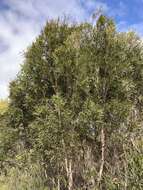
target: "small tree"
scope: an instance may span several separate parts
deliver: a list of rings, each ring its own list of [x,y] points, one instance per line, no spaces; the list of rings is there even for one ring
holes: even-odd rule
[[[117,32],[114,22],[102,15],[98,19],[95,26],[89,23],[85,23],[72,25],[66,22],[54,21],[48,22],[41,34],[27,51],[25,54],[25,62],[20,73],[15,81],[10,84],[10,100],[9,115],[10,127],[17,130],[17,140],[23,143],[24,150],[31,152],[30,156],[34,163],[40,161],[43,168],[47,186],[51,189],[66,189],[70,190],[77,189],[127,189],[130,185],[130,178],[127,169],[127,164],[130,168],[132,161],[127,160],[127,156],[132,148],[125,147],[125,139],[129,144],[131,140],[130,135],[135,126],[139,128],[142,121],[143,87],[143,53],[142,41],[137,35],[132,32],[124,33]]]

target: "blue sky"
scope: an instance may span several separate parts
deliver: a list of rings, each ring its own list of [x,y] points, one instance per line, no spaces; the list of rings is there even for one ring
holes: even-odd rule
[[[118,30],[122,31],[126,31],[132,29],[139,33],[143,37],[143,0],[0,0],[0,69],[0,98],[6,98],[8,95],[8,87],[9,81],[13,80],[18,72],[23,61],[23,52],[27,46],[29,46],[34,39],[39,34],[47,19],[60,17],[64,14],[68,14],[74,19],[79,22],[86,20],[91,20],[91,16],[95,11],[96,9],[100,8],[109,16],[113,18],[116,22]]]

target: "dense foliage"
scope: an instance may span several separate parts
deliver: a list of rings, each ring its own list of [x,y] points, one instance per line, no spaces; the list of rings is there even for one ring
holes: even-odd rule
[[[142,135],[142,125],[143,119],[142,115],[143,101],[143,46],[142,41],[137,35],[132,32],[122,33],[117,32],[113,21],[102,15],[98,19],[95,26],[89,23],[75,24],[70,24],[66,21],[50,21],[33,44],[28,49],[25,54],[25,61],[19,74],[16,79],[10,85],[9,107],[5,112],[0,114],[1,121],[0,126],[1,131],[0,136],[0,146],[1,182],[6,185],[4,188],[10,190],[44,190],[48,189],[53,190],[82,190],[86,189],[91,190],[139,190],[143,189],[143,167],[142,148],[143,144]]]

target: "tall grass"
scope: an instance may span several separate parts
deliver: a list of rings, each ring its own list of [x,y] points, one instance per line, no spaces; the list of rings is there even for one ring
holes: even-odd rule
[[[28,169],[28,167],[24,169],[14,168],[13,168],[9,171],[8,176],[4,177],[5,176],[1,176],[0,181],[0,190],[48,190],[48,188],[46,186],[43,173],[39,164],[33,164],[35,165],[30,165]]]

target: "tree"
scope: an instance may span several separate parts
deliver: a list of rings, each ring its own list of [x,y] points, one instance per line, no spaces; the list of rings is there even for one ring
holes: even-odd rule
[[[89,23],[75,24],[69,24],[65,21],[49,21],[40,35],[28,50],[25,54],[25,60],[21,71],[16,80],[11,83],[10,88],[10,102],[8,112],[9,126],[16,131],[14,143],[21,143],[22,151],[27,151],[32,163],[40,163],[44,171],[45,182],[45,186],[51,189],[66,189],[70,190],[77,189],[126,189],[134,187],[134,189],[141,189],[141,173],[138,177],[138,168],[135,175],[130,176],[129,172],[133,163],[135,167],[139,168],[142,161],[140,158],[141,151],[137,156],[138,160],[137,164],[132,162],[131,155],[134,154],[134,148],[130,146],[130,142],[137,143],[131,136],[135,134],[134,128],[140,129],[142,121],[143,89],[143,53],[142,41],[137,35],[132,32],[122,33],[117,32],[114,22],[101,14],[95,26]],[[20,153],[16,147],[13,159]],[[26,161],[21,160],[23,168],[26,164]],[[136,177],[140,186],[135,186]]]

